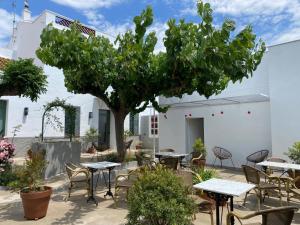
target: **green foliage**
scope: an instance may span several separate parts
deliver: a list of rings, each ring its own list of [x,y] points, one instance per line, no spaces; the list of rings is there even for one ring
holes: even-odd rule
[[[217,171],[213,169],[197,168],[192,169],[194,170],[195,176],[193,178],[193,183],[196,184],[210,179],[218,177],[217,176]]]
[[[293,146],[290,148],[289,148],[287,153],[285,154],[295,163],[300,164],[300,142],[295,142]]]
[[[194,152],[198,157],[201,153],[203,157],[206,157],[207,153],[206,147],[205,146],[201,138],[197,138],[194,143],[193,148],[194,150]]]
[[[44,174],[45,169],[47,164],[45,157],[46,151],[44,150],[39,150],[35,152],[31,150],[28,151],[28,156],[23,166],[16,167],[14,170],[15,176],[16,174],[17,179],[9,184],[10,187],[16,190],[21,190],[19,191],[26,192],[39,191],[43,190],[43,186],[41,186]]]
[[[16,180],[17,180],[17,176],[16,175],[11,167],[11,165],[7,165],[5,169],[4,167],[4,171],[0,171],[0,186],[6,186],[10,183]]]
[[[38,67],[33,64],[33,59],[19,59],[17,60],[11,61],[6,65],[0,78],[0,96],[20,96],[29,97],[32,101],[36,101],[40,95],[46,92],[47,80],[46,74],[45,76],[41,67]]]
[[[195,208],[195,204],[193,200],[188,197],[188,190],[184,187],[180,178],[175,175],[172,171],[159,167],[154,170],[146,169],[141,174],[141,175],[129,191],[128,198],[128,206],[129,212],[127,216],[128,220],[128,225],[145,225],[143,224],[152,225],[190,225]]]
[[[134,134],[129,130],[125,130],[124,133],[124,141],[126,141],[128,137],[132,136]]]
[[[95,146],[95,143],[100,136],[100,134],[99,134],[97,129],[93,128],[91,128],[87,130],[85,134],[85,141],[88,143],[92,143],[93,146]]]
[[[157,38],[155,32],[146,32],[153,21],[153,13],[151,7],[147,7],[139,16],[134,17],[135,31],[130,30],[122,35],[118,35],[114,43],[110,43],[109,39],[103,36],[85,36],[78,30],[78,24],[74,24],[71,29],[63,30],[55,29],[51,24],[42,31],[40,48],[36,52],[39,59],[46,64],[63,69],[67,90],[74,93],[90,94],[102,99],[113,112],[115,119],[117,148],[120,156],[124,157],[124,119],[129,112],[134,113],[143,112],[150,102],[158,112],[164,112],[168,109],[168,105],[162,106],[156,100],[158,96],[174,97],[180,97],[184,94],[191,94],[195,91],[207,97],[219,93],[227,87],[229,81],[237,82],[249,77],[259,64],[265,50],[265,45],[261,41],[257,43],[251,27],[247,26],[235,36],[234,32],[235,28],[235,22],[226,19],[220,28],[213,25],[212,9],[209,4],[199,1],[198,6],[199,24],[186,22],[182,19],[178,22],[174,19],[169,20],[164,41],[166,52],[155,54],[154,49],[157,42]]]

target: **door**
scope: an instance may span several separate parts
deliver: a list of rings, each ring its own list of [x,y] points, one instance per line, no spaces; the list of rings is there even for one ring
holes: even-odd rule
[[[7,102],[2,100],[0,100],[0,137],[4,137],[5,136],[6,126],[6,114]]]
[[[99,140],[98,145],[101,150],[105,150],[109,148],[110,146],[110,111],[108,110],[104,110],[100,109],[99,112],[99,120],[98,124]]]
[[[201,138],[204,144],[204,119],[202,118],[192,118],[190,119],[186,119],[186,141],[187,153],[189,153],[193,152],[193,147],[194,143],[197,138]]]

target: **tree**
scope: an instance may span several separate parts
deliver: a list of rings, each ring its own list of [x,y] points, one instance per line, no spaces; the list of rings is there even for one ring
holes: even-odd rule
[[[47,78],[43,73],[43,69],[33,64],[33,59],[19,59],[17,60],[12,60],[4,67],[3,72],[0,76],[0,96],[18,96],[29,97],[32,101],[36,101],[39,95],[46,92]]]
[[[145,33],[153,21],[153,14],[150,6],[139,15],[134,18],[135,31],[130,30],[122,35],[118,35],[113,45],[108,39],[102,36],[85,36],[78,30],[78,24],[74,24],[69,30],[57,30],[50,25],[44,29],[41,35],[41,44],[37,52],[38,57],[46,64],[63,69],[65,80],[65,84],[68,90],[75,93],[90,94],[102,99],[114,114],[117,146],[119,156],[122,160],[125,155],[123,139],[124,129],[124,119],[129,112],[136,113],[143,111],[150,102],[158,112],[164,112],[168,108],[159,106],[156,97],[162,95],[167,97],[174,96],[180,97],[184,94],[190,94],[195,91],[207,97],[219,93],[226,88],[229,81],[235,82],[251,75],[260,62],[265,49],[264,42],[256,43],[256,38],[250,26],[247,27],[234,36],[235,25],[233,21],[226,20],[220,29],[213,27],[212,11],[209,4],[205,4],[200,1],[198,4],[199,24],[188,23],[181,19],[178,23],[173,19],[169,20],[164,43],[167,51],[154,55],[154,50],[157,40],[155,32]]]

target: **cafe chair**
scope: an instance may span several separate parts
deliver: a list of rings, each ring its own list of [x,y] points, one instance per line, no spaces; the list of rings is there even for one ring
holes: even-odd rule
[[[277,172],[282,173],[279,175],[281,175],[286,171],[283,169],[278,169],[270,167],[266,168],[265,169],[267,174],[270,175],[275,176],[277,175],[272,175],[275,173],[273,172]],[[270,157],[272,158],[268,158],[267,161],[272,162],[282,163],[286,163],[287,161],[281,158],[275,157]]]
[[[160,160],[160,164],[166,167],[166,168],[174,170],[178,170],[180,161],[179,158],[175,157],[165,157]]]
[[[182,170],[178,170],[176,173],[176,175],[182,179],[184,186],[188,189],[189,193],[189,197],[195,201],[197,207],[195,208],[197,209],[196,212],[201,213],[208,214],[210,215],[211,225],[214,225],[213,215],[213,211],[214,207],[213,203],[202,198],[198,195],[197,195],[195,190],[193,187],[193,178],[195,175],[195,173],[193,171],[186,169]],[[194,213],[194,219],[196,219],[196,215]]]
[[[250,162],[254,164],[254,166],[258,163],[262,162],[263,161],[268,157],[269,151],[270,150],[262,150],[255,152],[251,154],[246,157],[247,162],[247,166],[249,161]]]
[[[137,162],[137,164],[139,167],[151,164],[151,156],[140,151],[136,152],[135,151],[135,155]]]
[[[75,184],[80,183],[85,183],[86,185],[87,191],[89,196],[90,188],[90,184],[91,178],[89,170],[85,168],[79,166],[72,163],[66,163],[65,166],[69,181],[68,193],[68,197],[65,198],[65,200],[67,200],[69,199],[71,195],[71,191],[75,186]]]
[[[255,223],[251,223],[251,225],[291,225],[294,215],[298,208],[289,206],[285,206],[287,207],[279,207],[255,212],[245,215],[241,215],[235,212],[232,212],[228,213],[227,218],[227,225],[231,225],[231,221],[232,217],[236,218],[242,225],[244,224],[243,221],[246,220],[259,216],[262,217],[261,222]]]
[[[233,166],[234,168],[235,166],[232,159],[232,153],[229,151],[221,147],[217,147],[217,146],[212,149],[212,150],[215,157],[213,164],[213,166],[214,166],[217,159],[219,159],[221,164],[221,169],[223,165],[222,162],[223,160],[227,160],[230,159]]]
[[[280,203],[282,203],[281,200],[282,197],[281,192],[281,183],[279,178],[277,177],[272,177],[265,173],[253,167],[245,165],[241,165],[247,182],[255,185],[255,186],[254,190],[256,194],[258,202],[258,210],[260,210],[260,206],[263,201],[265,197],[271,190],[278,191],[278,195],[280,200]],[[244,206],[246,203],[247,195],[251,192],[249,191],[248,191],[245,196],[244,201]],[[261,181],[263,177],[265,180]]]

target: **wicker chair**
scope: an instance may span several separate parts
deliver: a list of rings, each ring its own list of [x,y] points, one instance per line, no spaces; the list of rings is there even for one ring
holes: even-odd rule
[[[264,210],[263,210],[248,214],[249,215],[242,216],[235,212],[230,212],[227,216],[227,225],[231,225],[231,221],[232,217],[236,217],[242,225],[242,220],[246,220],[257,216],[261,216],[262,218],[262,222],[260,223],[251,223],[251,225],[291,225],[294,215],[295,211],[299,210],[297,209],[299,208],[287,206],[289,207],[281,207]]]
[[[283,169],[275,169],[271,167],[267,167],[269,168],[266,168],[267,174],[273,174],[275,172],[279,172],[283,173],[286,171]],[[287,161],[281,158],[275,157],[270,157],[272,158],[268,158],[267,161],[271,162],[286,163]]]
[[[193,187],[193,180],[194,172],[190,170],[180,170],[176,172],[176,175],[180,177],[182,179],[183,183],[188,189],[190,194],[189,197],[191,197],[196,203],[198,212],[201,213],[209,214],[210,216],[211,221],[211,225],[214,225],[213,214],[213,210],[214,206],[212,202],[207,201],[195,194],[195,191]],[[196,219],[196,215],[194,215],[195,220]]]
[[[90,189],[90,178],[91,180],[90,171],[89,173],[88,169],[84,168],[81,167],[72,163],[66,163],[65,166],[67,174],[69,179],[68,195],[69,196],[64,199],[67,200],[69,199],[71,195],[71,191],[74,187],[76,183],[86,183],[87,191],[89,195]]]
[[[268,191],[273,190],[277,190],[280,201],[282,204],[281,199],[282,195],[281,194],[281,190],[280,179],[277,177],[271,177],[265,173],[253,167],[245,165],[241,165],[246,178],[247,182],[255,185],[254,192],[255,190],[258,202],[258,210],[260,210],[260,206],[263,201],[265,196],[268,195]],[[245,205],[247,197],[250,191],[248,191],[245,196],[244,201],[244,205]],[[265,178],[268,182],[262,181],[261,182],[261,178]]]
[[[174,170],[178,170],[179,169],[179,165],[180,161],[179,158],[175,157],[177,158],[173,157],[165,157],[160,160],[160,164],[164,165],[166,168]]]
[[[262,150],[255,152],[249,155],[248,157],[247,155],[246,161],[247,159],[247,164],[248,166],[248,162],[254,163],[254,165],[263,161],[268,157],[269,151],[270,150]]]
[[[232,153],[227,150],[221,147],[217,147],[217,146],[212,149],[212,150],[215,156],[214,162],[213,165],[214,166],[217,159],[219,159],[221,164],[221,169],[222,167],[222,161],[225,160],[230,159],[233,166],[234,168],[235,166],[233,162],[232,157]]]

